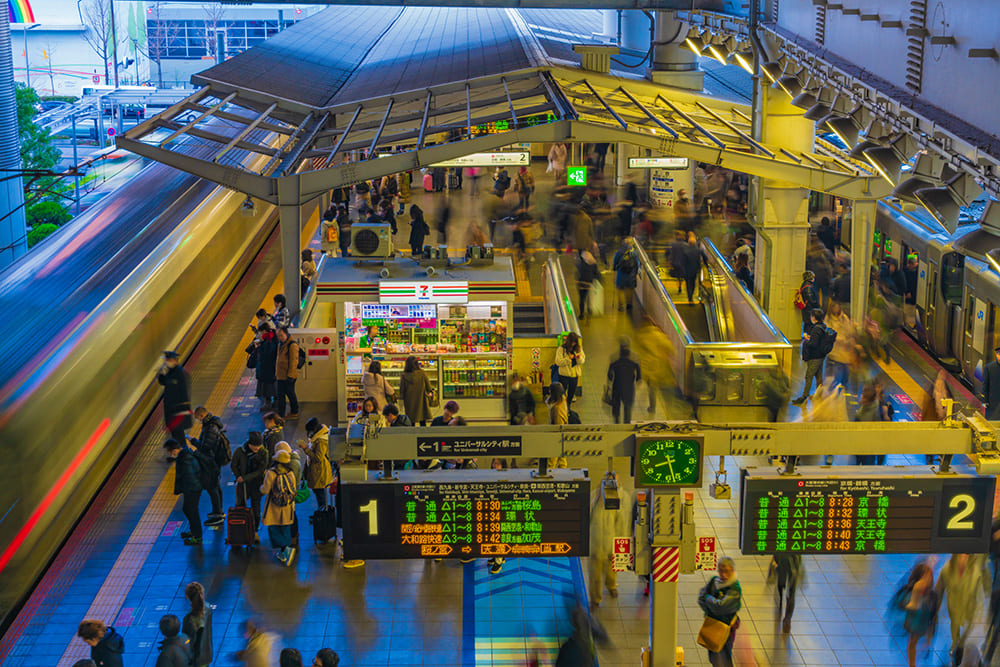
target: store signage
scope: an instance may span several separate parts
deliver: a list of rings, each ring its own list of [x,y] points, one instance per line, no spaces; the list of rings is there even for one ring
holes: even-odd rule
[[[500,436],[491,438],[450,438],[417,437],[417,457],[454,457],[495,456],[521,456],[522,452],[521,436]]]
[[[584,470],[552,470],[552,479],[533,479],[530,469],[500,471],[488,470],[439,471],[402,471],[395,480],[370,482],[344,482],[341,486],[341,504],[344,515],[343,554],[345,559],[386,559],[446,557],[467,558],[498,556],[523,557],[584,556],[589,554],[590,483]]]
[[[526,151],[518,151],[515,152],[476,153],[430,165],[434,167],[479,167],[502,166],[530,166],[530,154]]]
[[[575,186],[587,186],[587,166],[578,167],[570,166],[567,170],[568,185]]]
[[[681,157],[629,157],[627,166],[631,169],[654,169],[652,168],[676,170],[687,169],[689,166],[689,159]]]
[[[398,304],[403,303],[468,303],[468,281],[432,282],[390,281],[379,281],[379,297],[380,303]]]
[[[945,553],[984,553],[988,550],[995,483],[995,478],[970,475],[939,476],[925,472],[927,468],[899,469],[872,466],[855,468],[849,475],[831,475],[826,468],[798,468],[799,475],[785,477],[774,471],[761,471],[751,468],[743,471],[740,511],[740,550],[747,555],[786,553],[810,554]]]

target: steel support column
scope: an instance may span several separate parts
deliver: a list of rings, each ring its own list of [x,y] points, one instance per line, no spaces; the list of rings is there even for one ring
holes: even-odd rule
[[[687,30],[687,26],[676,18],[673,12],[655,11],[649,77],[655,83],[699,91],[703,89],[704,72],[699,69],[695,54],[684,46]]]
[[[871,266],[872,262],[873,235],[877,204],[876,200],[854,200],[852,210],[851,237],[851,317],[858,327],[862,325],[867,308]]]
[[[674,667],[677,643],[678,581],[655,582],[655,555],[657,547],[681,548],[681,495],[679,489],[654,490],[652,507],[651,528],[654,566],[650,575],[650,622],[649,626],[651,654],[649,663],[651,667]]]
[[[0,169],[4,178],[0,183],[0,196],[2,200],[2,221],[0,225],[0,271],[27,252],[26,219],[25,215],[23,185],[20,173],[22,167],[20,155],[13,68],[13,60],[9,17],[5,16],[0,23]]]
[[[299,176],[289,176],[278,180],[278,197],[283,283],[283,292],[286,297],[288,307],[293,316],[299,312],[301,299],[299,273],[300,244],[302,221],[302,206],[299,202]]]

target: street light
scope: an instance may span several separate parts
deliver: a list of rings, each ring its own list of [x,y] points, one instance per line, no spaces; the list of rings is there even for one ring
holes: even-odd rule
[[[31,89],[30,76],[30,68],[28,54],[28,46],[27,35],[28,31],[40,27],[41,24],[37,23],[26,25],[23,32],[24,44],[24,48],[26,71],[26,82],[27,88]]]

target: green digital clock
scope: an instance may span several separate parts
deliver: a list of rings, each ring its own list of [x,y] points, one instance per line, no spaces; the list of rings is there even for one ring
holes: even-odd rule
[[[689,437],[683,438],[671,438],[667,437],[647,438],[639,437],[636,444],[635,465],[635,488],[660,487],[692,487],[701,485],[702,459],[702,439]]]

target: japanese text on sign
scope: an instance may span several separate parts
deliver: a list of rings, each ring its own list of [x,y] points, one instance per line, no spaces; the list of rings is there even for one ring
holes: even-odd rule
[[[625,572],[633,566],[633,555],[631,546],[632,538],[628,537],[614,537],[612,568],[614,572]]]
[[[888,471],[882,467],[859,468],[848,477],[831,476],[826,470],[811,476],[806,468],[800,469],[802,477],[782,478],[771,471],[759,475],[753,470],[745,470],[741,497],[740,548],[746,554],[801,553],[931,553],[980,552],[987,548],[995,478],[967,476],[942,478],[921,470],[919,474]]]
[[[398,480],[369,483],[345,483],[342,492],[345,558],[393,558],[511,556],[586,556],[589,546],[589,482],[579,471],[557,470],[553,479],[531,479],[529,470],[503,471],[504,480],[496,481],[497,471],[442,471],[431,476],[422,470],[401,472]]]
[[[521,436],[509,436],[492,438],[445,438],[417,437],[417,457],[434,456],[447,456],[466,457],[482,455],[497,456],[520,456],[522,452]]]
[[[712,571],[716,570],[718,566],[717,562],[718,556],[716,548],[716,537],[700,537],[698,540],[698,547],[696,555],[696,570],[705,570]]]

